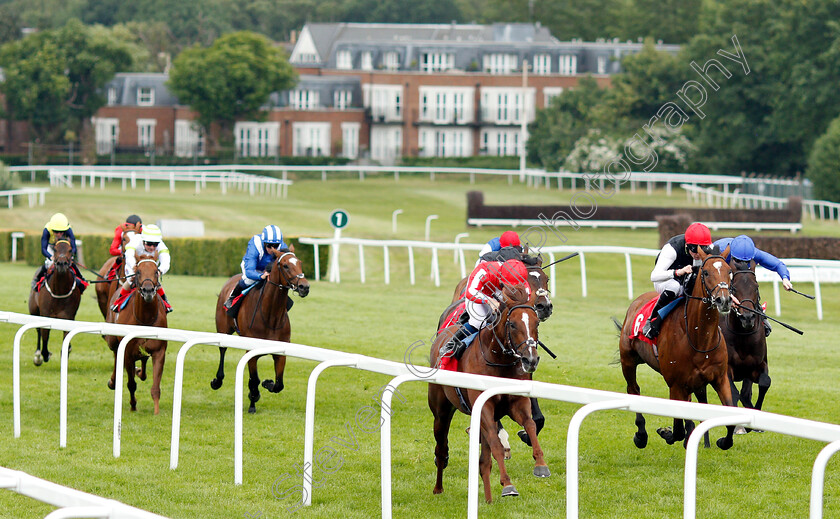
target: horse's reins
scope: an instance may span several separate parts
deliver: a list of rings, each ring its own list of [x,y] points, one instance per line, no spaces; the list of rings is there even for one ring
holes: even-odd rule
[[[751,331],[739,331],[735,330],[730,326],[728,317],[724,321],[727,328],[730,332],[736,335],[748,336],[756,333],[761,329],[755,325]],[[734,291],[734,279],[737,274],[752,274],[755,278],[755,272],[751,270],[737,270],[732,273],[733,284],[731,292],[732,294]],[[759,307],[758,302],[751,299],[737,299],[743,303],[748,302],[753,305],[753,309],[758,309]],[[736,308],[739,308],[747,310],[748,309],[740,304],[736,305],[732,305]],[[742,315],[735,309],[735,314],[739,316]],[[756,291],[758,291],[758,284],[756,279]]]
[[[715,293],[719,290],[729,288],[729,284],[725,282],[718,283],[713,289],[709,289],[705,283],[705,276],[703,268],[709,259],[720,258],[725,264],[726,262],[722,255],[710,255],[705,258],[702,263],[700,269],[700,282],[706,297],[699,298],[686,292],[685,296],[689,299],[699,300],[706,305],[712,304],[712,299]],[[690,347],[697,353],[708,353],[713,351],[719,347],[722,341],[722,331],[716,326],[718,339],[716,345],[709,349],[705,350],[698,349],[693,343],[689,332],[688,319],[688,302],[684,306],[684,318],[686,334]]]
[[[517,364],[523,358],[518,352],[523,345],[536,347],[541,344],[549,353],[553,358],[557,358],[540,342],[530,337],[524,341],[515,346],[512,345],[513,342],[510,327],[504,326],[507,330],[504,344],[494,332],[492,337],[501,348],[502,354],[515,357],[513,362],[505,364],[497,363],[488,360],[484,351],[481,347],[480,330],[478,336],[479,348],[486,365],[493,367],[511,367]],[[533,311],[536,316],[536,309],[530,305],[520,304],[507,309],[507,315],[505,319],[505,324],[509,321],[512,311],[519,308]],[[506,346],[511,343],[510,347]]]
[[[68,268],[70,268],[73,279],[73,283],[70,289],[66,294],[60,295],[56,295],[52,290],[49,284],[49,280],[45,280],[43,284],[46,288],[49,294],[55,299],[63,299],[69,297],[73,292],[77,286],[77,282],[76,278],[75,273],[72,272],[72,267],[73,261],[71,255],[71,259],[68,263]],[[71,246],[70,241],[65,239],[61,239],[56,241],[55,246],[62,242],[66,243]],[[59,262],[55,261],[52,263],[55,265]]]
[[[249,327],[252,327],[257,313],[258,308],[264,324],[267,328],[267,321],[263,312],[261,301],[263,297],[266,284],[269,284],[277,287],[283,289],[291,290],[295,292],[298,292],[298,287],[291,284],[291,280],[287,279],[288,285],[274,282],[267,277],[263,286],[260,290],[260,296],[254,309]],[[294,255],[294,253],[290,251],[284,253],[273,262],[279,270],[280,268],[279,262],[288,255]],[[291,279],[302,279],[306,277],[302,272]],[[277,329],[275,327],[271,329]]]

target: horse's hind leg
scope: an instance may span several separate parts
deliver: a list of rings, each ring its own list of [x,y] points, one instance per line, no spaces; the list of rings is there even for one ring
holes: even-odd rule
[[[135,396],[137,385],[135,378],[135,370],[136,366],[135,361],[129,361],[126,358],[125,366],[127,374],[127,385],[130,395],[130,409],[132,412],[136,412],[136,396]]]
[[[504,449],[499,439],[496,429],[496,422],[494,418],[494,410],[490,406],[486,406],[482,409],[481,418],[482,458],[487,454],[487,459],[486,466],[482,467],[481,460],[479,466],[481,475],[484,482],[485,498],[488,503],[492,501],[492,493],[489,476],[491,471],[492,463],[489,458],[491,454],[498,464],[500,475],[500,482],[502,486],[502,497],[519,495],[515,488],[512,484],[504,462]],[[535,435],[535,427],[531,430]]]
[[[159,347],[156,351],[152,352],[153,376],[152,386],[150,392],[154,406],[154,414],[158,416],[160,407],[159,404],[161,392],[160,385],[165,362],[166,342],[164,342],[162,347]],[[144,371],[146,359],[143,359]]]
[[[434,416],[434,434],[436,442],[435,451],[435,464],[437,468],[436,484],[433,490],[433,494],[439,494],[443,492],[442,478],[444,469],[448,466],[449,457],[448,436],[452,419],[456,409],[446,398],[442,387],[430,383],[429,388],[429,404]]]
[[[210,382],[210,385],[213,390],[217,390],[221,388],[223,384],[224,374],[224,360],[227,348],[225,347],[220,347],[220,358],[219,365],[217,371],[216,377]]]
[[[756,409],[761,410],[763,404],[764,398],[771,384],[771,379],[766,371],[760,374],[758,382],[759,390],[758,396],[755,407]]]
[[[42,332],[46,330],[39,328],[36,331],[36,350],[33,358],[33,362],[35,366],[41,366],[43,362],[43,357],[41,352]]]
[[[272,393],[278,393],[284,389],[283,377],[286,361],[286,357],[283,355],[273,355],[276,379],[274,381],[267,379],[262,382],[262,386]]]
[[[637,368],[637,364],[632,363],[632,361],[626,362],[622,358],[622,371],[627,383],[626,393],[633,395],[640,395],[640,388],[637,382],[636,374]],[[636,447],[641,449],[646,447],[648,440],[648,436],[645,425],[645,419],[641,413],[636,413],[635,424],[638,430],[634,435],[633,440]]]
[[[259,390],[260,382],[256,364],[258,358],[256,357],[250,359],[248,363],[249,369],[249,380],[248,384],[249,388],[249,395],[250,405],[248,411],[249,414],[254,414],[256,411],[255,403],[260,400],[260,392]]]
[[[143,356],[140,360],[141,364],[140,368],[135,370],[135,372],[141,381],[145,381],[147,379],[147,375],[146,371],[147,367],[147,362],[149,358],[148,356]],[[154,368],[154,359],[153,361],[153,370]]]

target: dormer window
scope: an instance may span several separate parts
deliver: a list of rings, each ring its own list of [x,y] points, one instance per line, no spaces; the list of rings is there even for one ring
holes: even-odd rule
[[[107,91],[107,105],[109,106],[113,106],[117,104],[117,89],[114,87],[109,87]]]
[[[361,63],[360,68],[363,70],[373,70],[373,66],[372,51],[364,51],[361,56]]]
[[[336,68],[343,70],[348,70],[352,69],[352,53],[348,50],[342,50],[337,52],[336,59]]]
[[[137,91],[137,106],[154,106],[154,89],[151,87],[140,87]]]

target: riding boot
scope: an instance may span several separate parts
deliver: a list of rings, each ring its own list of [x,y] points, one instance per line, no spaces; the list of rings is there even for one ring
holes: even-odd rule
[[[444,356],[452,352],[452,356],[456,359],[459,359],[467,347],[463,341],[472,334],[476,332],[475,328],[468,323],[466,323],[459,327],[447,343],[440,349],[440,356]]]
[[[164,291],[162,286],[158,288],[157,293],[161,298],[164,304],[166,311],[166,313],[170,313],[173,311],[173,307],[171,305],[168,301],[168,299]]]
[[[768,337],[772,331],[770,323],[766,318],[764,321],[764,325],[765,337]]]
[[[667,290],[662,292],[651,314],[651,316],[646,322],[642,330],[642,334],[646,337],[651,340],[655,339],[658,335],[660,331],[663,318],[659,313],[665,306],[676,299],[677,294],[671,291]]]
[[[87,288],[89,284],[82,274],[78,266],[74,262],[72,265],[75,277],[80,281],[79,285],[80,293],[83,293],[86,288]]]
[[[125,289],[124,287],[120,287],[120,291],[115,303],[111,305],[110,310],[113,312],[118,312],[121,304],[130,293],[130,291]]]
[[[233,306],[233,302],[236,297],[240,295],[246,286],[240,281],[235,286],[229,297],[223,306],[225,309],[228,316],[233,318],[236,314],[236,310]]]
[[[35,290],[36,286],[40,280],[46,273],[46,266],[42,264],[36,272],[32,280],[31,286],[33,290],[34,288]]]
[[[287,312],[290,311],[294,303],[294,302],[291,297],[287,296],[286,308]]]

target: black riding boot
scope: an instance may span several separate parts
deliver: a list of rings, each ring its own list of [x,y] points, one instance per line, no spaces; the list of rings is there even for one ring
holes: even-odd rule
[[[242,293],[243,289],[245,288],[241,282],[238,282],[227,300],[223,305],[226,310],[227,315],[231,317],[235,317],[235,310],[232,305],[235,298]]]
[[[651,314],[651,317],[646,322],[642,330],[644,336],[651,340],[655,339],[658,335],[660,331],[662,322],[662,318],[659,314],[659,311],[677,298],[677,294],[671,291],[667,290],[662,292]]]
[[[475,328],[468,323],[463,323],[446,344],[442,347],[440,354],[442,356],[453,350],[453,357],[456,359],[460,359],[467,346],[463,341],[472,334],[476,332]]]
[[[770,323],[767,319],[764,319],[764,323],[765,337],[768,337],[772,331]]]
[[[31,286],[34,290],[38,282],[46,273],[46,266],[42,264],[36,272],[32,280]]]

